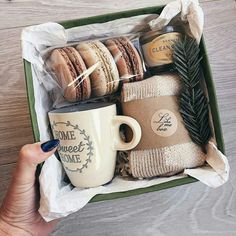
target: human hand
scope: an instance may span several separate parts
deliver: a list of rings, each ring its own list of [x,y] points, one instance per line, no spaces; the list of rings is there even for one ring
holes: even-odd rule
[[[52,140],[45,143],[41,143],[29,144],[22,147],[14,174],[7,193],[0,209],[0,235],[39,235],[41,236],[50,234],[53,230],[57,222],[55,220],[48,223],[42,218],[38,211],[39,205],[39,189],[35,174],[37,165],[43,162],[53,154],[59,144],[59,140]]]

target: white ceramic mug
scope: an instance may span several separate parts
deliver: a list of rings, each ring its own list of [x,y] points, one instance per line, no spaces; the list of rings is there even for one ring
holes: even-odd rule
[[[130,117],[117,115],[116,110],[116,105],[109,103],[90,103],[92,104],[78,105],[59,109],[49,112],[49,118],[54,138],[59,139],[60,143],[58,150],[59,155],[65,170],[72,184],[77,187],[94,187],[102,185],[112,180],[115,168],[117,150],[129,150],[133,148],[139,143],[141,136],[141,130],[140,126],[136,120]],[[121,139],[119,128],[121,124],[126,124],[133,130],[133,138],[128,144]]]

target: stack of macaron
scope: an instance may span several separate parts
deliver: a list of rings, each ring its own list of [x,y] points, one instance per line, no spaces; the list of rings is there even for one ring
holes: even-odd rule
[[[66,100],[73,102],[76,101],[81,101],[90,98],[91,96],[102,96],[114,93],[118,90],[120,82],[131,82],[141,80],[143,79],[143,70],[142,61],[138,52],[131,42],[127,37],[119,37],[110,39],[103,42],[97,40],[93,41],[80,42],[76,47],[67,47],[55,49],[52,52],[47,62],[57,82],[63,90],[63,94]]]
[[[71,47],[63,47],[65,48],[54,49],[52,52],[48,62],[52,71],[55,75],[55,78],[60,86],[63,90],[63,94],[66,100],[73,102],[73,101],[84,100],[89,98],[91,94],[91,85],[89,77],[81,77],[78,80],[79,75],[85,72],[87,68],[81,56],[75,48]]]
[[[120,37],[116,38],[108,39],[105,43],[105,44],[111,53],[116,63],[119,72],[120,80],[123,82],[131,82],[138,81],[143,79],[143,70],[142,61],[138,52],[134,46],[131,42],[127,37]]]
[[[91,41],[87,42],[82,42],[77,45],[76,48],[84,60],[85,64],[89,68],[96,64],[98,64],[92,73],[91,72],[90,79],[91,83],[92,91],[95,96],[102,96],[116,92],[118,90],[119,82],[119,75],[114,59],[109,51],[102,42],[98,41]]]

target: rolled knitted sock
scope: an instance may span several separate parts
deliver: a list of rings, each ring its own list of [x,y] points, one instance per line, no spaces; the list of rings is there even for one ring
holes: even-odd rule
[[[191,141],[184,143],[179,143],[172,145],[159,148],[151,148],[139,150],[133,150],[128,153],[129,166],[129,170],[134,178],[145,178],[157,176],[168,176],[173,175],[182,171],[186,168],[192,168],[203,165],[205,161],[205,155],[198,146]],[[180,90],[180,81],[178,77],[179,76],[167,74],[169,75],[154,76],[148,79],[139,82],[131,83],[127,83],[123,85],[122,94],[122,100],[124,103],[136,100],[140,100],[144,99],[151,98],[156,98],[164,96],[169,96],[178,95]],[[131,115],[125,113],[123,115]]]
[[[142,81],[131,83],[126,83],[123,85],[122,94],[122,101],[125,102],[149,98],[153,98],[163,96],[178,95],[180,90],[180,80],[178,76],[173,74],[165,74],[167,75],[158,76],[154,76]]]
[[[192,168],[197,166],[201,166],[205,161],[205,156],[201,150],[192,142],[188,142],[190,143],[179,144],[171,146],[158,149],[153,149],[133,151],[130,152],[129,157],[130,167],[133,177],[140,178],[150,177],[157,176],[166,176],[173,175],[182,171],[186,168]]]

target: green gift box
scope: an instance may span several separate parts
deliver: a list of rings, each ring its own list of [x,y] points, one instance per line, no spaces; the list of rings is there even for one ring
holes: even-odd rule
[[[205,77],[205,80],[208,91],[209,97],[209,101],[211,109],[215,133],[218,149],[224,153],[224,144],[221,125],[216,96],[212,75],[207,55],[206,48],[203,36],[200,43],[200,49],[202,57],[202,66]],[[108,14],[85,18],[66,21],[60,23],[65,29],[96,23],[102,23],[110,21],[121,18],[125,18],[139,15],[144,14],[160,14],[164,6],[155,6],[151,7],[126,11]],[[174,180],[149,187],[132,190],[124,192],[119,192],[104,194],[97,195],[90,200],[90,202],[94,202],[98,201],[107,200],[130,196],[169,188],[194,182],[198,180],[191,177],[186,177]],[[24,60],[24,67],[27,90],[28,99],[33,132],[35,141],[39,141],[39,131],[36,113],[35,108],[35,99],[33,87],[33,81],[32,76],[31,65],[28,61]]]

